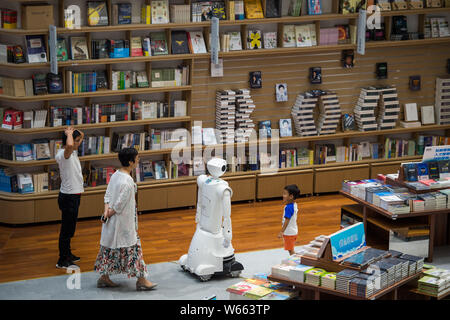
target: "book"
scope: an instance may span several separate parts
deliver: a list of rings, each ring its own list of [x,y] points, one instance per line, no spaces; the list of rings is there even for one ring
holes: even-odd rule
[[[214,1],[212,2],[211,11],[211,18],[214,17],[218,18],[220,20],[226,20],[225,4],[224,1]]]
[[[295,26],[293,25],[283,25],[283,38],[282,47],[296,47],[296,33]]]
[[[307,0],[308,2],[308,14],[311,15],[318,15],[322,14],[321,1],[322,0]]]
[[[421,119],[422,125],[434,124],[435,123],[434,112],[434,106],[432,105],[428,106],[422,106],[421,109]]]
[[[310,46],[312,45],[311,40],[311,38],[310,29],[308,25],[296,25],[295,28],[296,42],[296,46],[299,47],[305,47]]]
[[[277,48],[277,32],[267,32],[263,33],[264,48],[267,49]]]
[[[70,37],[71,58],[73,60],[85,60],[89,59],[89,54],[88,50],[86,37],[77,37],[74,36]]]
[[[96,1],[92,2],[90,1],[86,3],[88,8],[87,12],[88,24],[90,26],[107,26],[108,24],[108,14],[107,5],[105,1]]]
[[[234,2],[235,8],[234,6],[235,16],[235,20],[244,20],[245,18],[244,0],[235,0]]]
[[[262,35],[261,30],[248,30],[247,45],[247,49],[261,49],[262,47]]]
[[[143,4],[141,8],[141,21],[139,21],[143,24],[151,24],[151,5],[145,4]]]
[[[245,16],[248,19],[260,19],[264,18],[263,9],[262,10],[261,0],[244,0]]]
[[[171,48],[172,50],[172,54],[188,54],[190,53],[189,49],[188,40],[187,36],[186,31],[173,31],[172,34],[171,38],[172,40],[172,44]]]
[[[259,138],[262,139],[271,138],[271,121],[269,120],[259,121]]]
[[[404,172],[404,178],[409,182],[414,182],[418,181],[418,172],[417,168],[416,163],[406,163],[402,165]]]
[[[440,177],[439,173],[439,169],[438,162],[433,160],[434,161],[429,161],[427,162],[428,168],[429,179],[438,180]]]
[[[143,56],[142,42],[141,37],[131,37],[130,46],[131,51],[131,55],[132,57],[137,56]]]
[[[117,4],[118,8],[118,24],[131,24],[132,12],[132,4],[130,3],[119,3]]]
[[[47,62],[47,58],[46,47],[44,37],[43,35],[27,35],[26,38],[27,57],[28,63],[38,63]]]
[[[154,165],[154,169],[155,179],[167,179],[168,177],[168,175],[165,164],[165,161],[155,161]]]
[[[207,51],[202,31],[188,31],[187,34],[189,44],[191,52],[195,54],[200,53],[207,53]]]
[[[404,120],[407,121],[418,121],[417,103],[406,103],[404,106]]]
[[[428,166],[426,163],[420,162],[418,163],[417,164],[417,170],[418,180],[428,180],[429,178],[428,170]]]
[[[168,1],[166,0],[153,0],[151,3],[152,24],[166,24],[170,22],[169,19],[169,8]]]
[[[66,42],[67,41],[63,38],[58,38],[57,41],[57,46],[56,50],[57,56],[57,61],[67,61],[68,59],[68,52]]]
[[[165,32],[155,32],[150,35],[150,39],[152,56],[163,55],[167,55],[168,53],[168,48],[167,43],[166,36]]]
[[[291,119],[281,119],[279,120],[280,130],[280,137],[291,137],[292,135],[292,126]]]
[[[266,18],[276,18],[281,17],[282,13],[282,1],[280,0],[266,0],[265,13]]]
[[[230,35],[230,39],[229,50],[232,51],[242,50],[241,33],[239,32],[231,32]]]

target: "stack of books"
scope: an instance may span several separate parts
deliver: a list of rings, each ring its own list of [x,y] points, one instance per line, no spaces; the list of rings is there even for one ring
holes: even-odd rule
[[[235,120],[236,122],[235,129],[236,127],[236,132],[235,136],[236,142],[247,142],[249,139],[253,130],[254,130],[255,125],[250,117],[251,113],[255,110],[255,106],[252,99],[251,100],[250,90],[246,89],[241,89],[236,91],[236,116]]]
[[[317,121],[316,125],[317,129],[319,135],[332,134],[336,133],[336,129],[339,123],[341,116],[341,110],[337,94],[330,92],[320,95],[319,100],[319,106],[320,114]]]
[[[218,143],[234,143],[235,139],[235,131],[236,109],[236,93],[231,90],[225,90],[216,92],[216,128],[218,132]]]
[[[32,174],[33,180],[34,192],[43,192],[48,191],[48,173],[44,172],[45,173],[36,173]]]
[[[425,277],[420,278],[418,282],[418,291],[435,296],[439,296],[444,294],[450,291],[450,271],[442,269],[437,268],[433,268],[423,272]]]
[[[355,268],[364,269],[369,265],[389,255],[387,251],[372,248],[368,248],[347,258],[342,261],[342,265]]]
[[[377,130],[377,126],[375,112],[375,108],[377,108],[380,95],[379,90],[374,87],[369,87],[367,88],[361,88],[360,95],[357,104],[354,109],[354,113],[357,126],[359,131],[372,131]]]
[[[369,279],[364,279],[359,277],[355,277],[349,281],[349,294],[355,296],[367,298],[374,294],[374,281]]]
[[[294,121],[297,136],[312,136],[317,135],[317,131],[314,120],[314,110],[316,107],[318,101],[318,97],[313,97],[306,94],[299,94],[296,99],[294,106],[292,107],[291,114]]]
[[[445,190],[440,190],[439,192],[445,195],[447,199],[447,208],[450,208],[450,189],[443,189]]]
[[[401,281],[403,279],[403,275],[405,274],[407,275],[409,270],[408,269],[408,264],[406,261],[396,258],[391,257],[383,260],[387,263],[393,264],[395,272],[394,275],[394,283]]]
[[[408,275],[410,276],[414,274],[422,271],[424,262],[424,259],[425,258],[407,254],[403,254],[398,258],[409,261],[409,271]]]
[[[380,274],[380,279],[381,289],[385,288],[385,287],[393,285],[395,282],[395,268],[393,264],[389,263],[387,263],[384,259],[379,261],[378,261],[368,266],[368,267],[365,272],[375,272],[375,274]]]
[[[289,274],[289,278],[294,281],[303,283],[304,281],[305,283],[305,272],[313,268],[311,266],[301,265],[303,264],[299,264],[291,267]]]
[[[378,130],[391,129],[395,129],[396,125],[400,111],[400,107],[398,99],[397,90],[395,87],[388,87],[379,89],[380,95],[379,105],[378,120]]]
[[[306,271],[305,272],[305,283],[317,286],[320,286],[321,284],[321,276],[327,272],[323,269],[319,268],[312,268]]]
[[[385,210],[395,214],[406,214],[410,213],[410,209],[409,204],[407,205],[403,199],[401,199],[398,195],[392,194],[394,195],[390,195],[382,196],[380,198],[380,207]]]
[[[349,269],[344,269],[336,274],[336,290],[348,294],[349,292],[349,282],[359,274],[359,272],[355,270]]]
[[[271,267],[271,274],[276,277],[278,277],[286,279],[290,279],[290,270],[295,267],[290,265],[284,264],[279,264]]]
[[[336,273],[332,272],[325,272],[321,277],[321,286],[330,289],[335,290],[336,288]]]
[[[425,211],[434,210],[436,209],[436,198],[430,193],[423,193],[425,194],[420,194],[419,193],[418,198],[424,201],[424,205]]]
[[[447,207],[447,199],[446,195],[440,192],[432,192],[431,195],[435,197],[436,201],[435,203],[436,205],[435,209],[437,210],[446,209]]]

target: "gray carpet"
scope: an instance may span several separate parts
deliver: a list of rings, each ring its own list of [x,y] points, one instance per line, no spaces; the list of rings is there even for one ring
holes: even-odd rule
[[[71,279],[69,274],[60,276],[13,282],[0,284],[0,300],[33,300],[37,299],[48,300],[58,299],[63,300],[125,300],[130,299],[137,300],[141,299],[152,300],[199,300],[215,294],[218,300],[228,300],[229,296],[225,289],[240,280],[238,278],[216,277],[207,282],[202,282],[192,275],[181,270],[176,262],[149,264],[150,280],[158,283],[157,290],[145,292],[136,292],[135,287],[135,278],[128,279],[126,275],[111,276],[112,280],[120,284],[120,287],[111,289],[100,289],[95,286],[99,275],[94,272],[81,272],[80,277],[80,289],[68,289],[67,282]],[[250,277],[257,273],[269,273],[272,266],[279,263],[289,255],[281,248],[277,249],[242,253],[236,253],[236,260],[242,263],[245,267],[240,277]],[[450,246],[435,248],[435,256],[432,264],[450,270]]]

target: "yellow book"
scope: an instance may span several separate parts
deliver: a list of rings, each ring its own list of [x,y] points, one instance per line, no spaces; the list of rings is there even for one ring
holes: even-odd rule
[[[248,19],[259,19],[264,18],[263,9],[262,10],[261,0],[244,0],[244,5],[246,17]]]
[[[75,88],[74,93],[78,93],[78,73],[76,73],[74,74],[74,78]]]
[[[314,164],[314,150],[309,150],[309,164],[312,165]]]
[[[151,5],[143,5],[141,12],[141,23],[146,24],[151,24]]]
[[[228,16],[230,21],[234,21],[235,19],[235,4],[234,0],[230,0],[229,3],[229,9]]]

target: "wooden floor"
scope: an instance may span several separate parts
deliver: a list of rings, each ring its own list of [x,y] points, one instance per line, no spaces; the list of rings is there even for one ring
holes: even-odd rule
[[[52,224],[21,227],[0,227],[0,282],[5,282],[51,276],[62,275],[66,271],[54,268],[58,257],[58,240],[60,223]],[[139,233],[142,243],[144,255],[146,264],[178,260],[181,255],[186,254],[195,229],[195,209],[185,209],[139,215]],[[283,205],[281,200],[251,203],[237,204],[232,205],[233,243],[236,253],[243,252],[277,248],[283,247],[282,240],[276,237],[281,228],[282,209]],[[315,237],[322,234],[328,235],[338,230],[340,223],[340,206],[354,202],[337,194],[312,197],[303,197],[298,200],[300,214],[298,219],[299,229],[298,245],[307,243]],[[101,231],[101,223],[98,219],[78,221],[75,237],[72,241],[72,251],[82,259],[78,263],[82,272],[92,271],[98,250]]]

